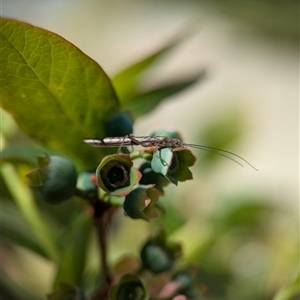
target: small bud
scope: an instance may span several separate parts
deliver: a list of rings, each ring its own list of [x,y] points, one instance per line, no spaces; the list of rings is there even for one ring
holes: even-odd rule
[[[151,162],[151,166],[154,171],[163,175],[171,182],[177,185],[178,181],[182,182],[193,178],[191,172],[188,167],[192,166],[195,162],[196,158],[189,149],[183,149],[159,148],[154,154]]]
[[[154,171],[151,167],[151,162],[150,162],[146,161],[148,162],[143,163],[139,168],[140,173],[141,171],[142,177],[139,183],[139,184],[144,185],[154,185],[156,189],[158,189],[162,194],[163,192],[163,188],[167,186],[169,183],[169,181],[162,175]]]
[[[155,209],[155,205],[160,195],[159,191],[154,188],[143,189],[145,188],[137,188],[128,194],[125,198],[124,202],[123,207],[125,214],[134,219],[143,219],[149,222],[149,219],[157,217],[157,214]]]

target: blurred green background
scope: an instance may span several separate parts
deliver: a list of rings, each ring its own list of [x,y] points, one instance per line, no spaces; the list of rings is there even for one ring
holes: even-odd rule
[[[139,78],[139,88],[146,90],[205,71],[205,79],[160,104],[153,112],[136,120],[134,134],[146,135],[157,129],[172,128],[179,130],[185,141],[224,148],[239,154],[251,162],[259,171],[255,171],[247,166],[243,168],[228,160],[195,150],[198,160],[197,165],[193,168],[194,180],[168,189],[165,198],[160,200],[166,206],[166,216],[150,224],[126,218],[120,213],[109,239],[110,262],[114,264],[126,253],[137,253],[147,235],[159,224],[164,224],[170,237],[182,243],[185,255],[181,264],[196,263],[200,268],[199,280],[208,289],[204,299],[298,299],[296,278],[299,271],[299,115],[299,25],[298,1],[173,1],[94,0],[80,1],[2,0],[2,16],[18,19],[52,31],[66,38],[99,63],[111,77],[124,68],[154,52],[180,34],[185,38],[167,55],[160,59]],[[12,242],[6,234],[1,237],[1,283],[4,299],[43,299],[43,295],[51,290],[55,268],[52,262]],[[50,227],[61,232],[61,236],[68,235],[69,211],[81,211],[79,206],[70,201],[60,207],[51,207],[37,203],[43,218]],[[10,217],[17,229],[30,236],[30,229],[23,227],[22,218],[5,186],[1,181],[1,219]],[[27,140],[7,115],[1,113],[2,135],[8,141]],[[98,258],[92,238],[86,267],[85,284],[88,288],[97,272]],[[28,171],[24,165],[18,165],[18,172],[23,175]],[[0,146],[6,146],[3,138]]]

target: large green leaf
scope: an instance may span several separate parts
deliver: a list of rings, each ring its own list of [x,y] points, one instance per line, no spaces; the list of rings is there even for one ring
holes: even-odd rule
[[[109,114],[118,110],[118,101],[110,81],[105,73],[98,64],[65,39],[51,32],[18,21],[7,19],[0,19],[1,66],[1,104],[14,118],[22,130],[30,136],[47,146],[76,156],[84,161],[88,161],[91,165],[97,162],[102,150],[98,150],[83,144],[82,139],[89,137],[104,137],[103,122]]]

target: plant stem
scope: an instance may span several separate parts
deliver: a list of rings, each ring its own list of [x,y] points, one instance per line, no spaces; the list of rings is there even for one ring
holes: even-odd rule
[[[138,158],[142,158],[146,160],[150,160],[152,158],[153,154],[150,152],[144,151],[146,150],[140,150],[142,151],[137,151],[130,153],[130,159],[133,160]]]
[[[84,191],[82,191],[76,188],[75,193],[75,195],[83,199],[88,200],[88,201],[92,206],[97,200],[98,202],[98,197],[96,192]]]
[[[103,278],[107,283],[111,283],[112,279],[108,265],[107,258],[107,233],[105,229],[105,222],[104,218],[99,218],[95,219],[95,225],[97,233],[97,238],[99,243],[100,257],[102,270]]]

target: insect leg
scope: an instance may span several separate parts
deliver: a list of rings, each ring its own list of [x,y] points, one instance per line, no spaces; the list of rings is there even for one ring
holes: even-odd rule
[[[122,138],[122,141],[119,148],[118,147],[118,152],[116,153],[120,153],[121,151],[121,149],[123,146],[125,139],[128,138],[131,140],[131,144],[132,150],[133,152],[133,145],[143,145],[131,134],[127,135]]]
[[[130,134],[127,136],[132,142],[132,146],[135,145],[141,145],[142,147],[142,143],[135,138],[132,134]]]
[[[124,136],[122,139],[121,143],[117,151],[117,154],[121,153],[122,148],[125,140],[128,136]]]

